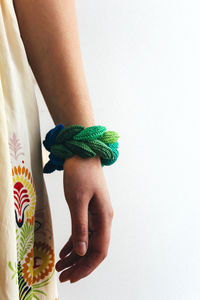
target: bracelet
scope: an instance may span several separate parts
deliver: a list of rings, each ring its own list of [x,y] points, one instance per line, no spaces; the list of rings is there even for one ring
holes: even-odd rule
[[[119,135],[114,131],[107,131],[106,127],[99,125],[92,126],[84,128],[84,126],[80,125],[71,125],[65,128],[63,124],[58,124],[46,134],[45,140],[43,140],[43,144],[46,149],[50,152],[49,156],[49,161],[45,165],[43,169],[43,173],[51,173],[56,170],[63,170],[63,165],[66,159],[71,157],[74,155],[78,155],[84,158],[90,158],[96,155],[100,157],[102,167],[108,165],[106,166],[113,164],[117,159],[119,155],[118,149],[117,149],[119,145],[118,141]]]

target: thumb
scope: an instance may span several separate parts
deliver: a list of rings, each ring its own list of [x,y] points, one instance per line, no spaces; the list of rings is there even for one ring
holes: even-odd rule
[[[76,204],[78,205],[73,205],[73,208],[71,208],[72,229],[72,236],[73,248],[75,252],[79,255],[83,256],[86,252],[88,247],[88,203],[83,201],[78,201],[80,202]]]

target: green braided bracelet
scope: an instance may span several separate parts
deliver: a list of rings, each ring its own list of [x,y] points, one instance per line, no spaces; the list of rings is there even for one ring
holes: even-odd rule
[[[119,155],[118,149],[117,149],[119,145],[117,139],[118,141],[119,135],[114,131],[107,131],[106,127],[98,125],[88,127],[84,128],[84,126],[80,125],[72,125],[65,128],[63,124],[59,124],[53,129],[48,132],[45,139],[43,143],[46,149],[51,152],[49,156],[50,160],[45,166],[43,172],[46,173],[50,173],[57,169],[58,170],[63,170],[63,164],[66,158],[70,158],[74,155],[78,155],[84,158],[89,158],[93,157],[97,155],[100,157],[102,166],[106,165],[110,165],[114,163],[117,159]]]

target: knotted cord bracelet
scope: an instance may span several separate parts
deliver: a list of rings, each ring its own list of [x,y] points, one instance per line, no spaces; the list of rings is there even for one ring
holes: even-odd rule
[[[45,165],[43,169],[43,173],[51,173],[56,170],[63,170],[64,161],[74,155],[78,155],[84,158],[90,158],[96,155],[100,156],[102,168],[105,165],[110,165],[114,163],[117,159],[119,155],[118,149],[117,149],[119,145],[118,141],[119,135],[114,131],[107,131],[106,127],[98,125],[88,127],[84,128],[84,126],[80,125],[73,125],[66,127],[62,124],[58,124],[46,134],[45,140],[43,140],[43,144],[46,149],[50,152],[49,156],[49,161]]]

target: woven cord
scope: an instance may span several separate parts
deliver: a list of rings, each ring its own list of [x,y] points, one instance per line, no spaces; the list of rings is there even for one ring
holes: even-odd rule
[[[63,164],[66,159],[71,157],[74,155],[78,155],[84,158],[89,158],[93,157],[97,155],[100,157],[102,167],[105,166],[112,165],[117,159],[119,155],[118,147],[119,145],[118,141],[119,135],[114,131],[106,131],[106,127],[98,125],[93,126],[84,128],[84,126],[80,125],[73,125],[66,127],[62,124],[57,125],[47,133],[44,141],[43,142],[44,147],[50,152],[49,157],[49,161],[45,165],[43,169],[43,173],[51,173],[55,170],[63,170]]]

